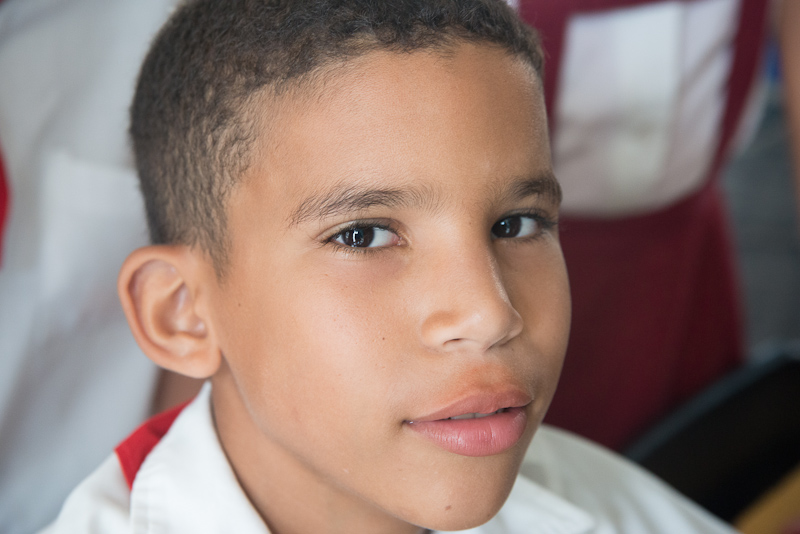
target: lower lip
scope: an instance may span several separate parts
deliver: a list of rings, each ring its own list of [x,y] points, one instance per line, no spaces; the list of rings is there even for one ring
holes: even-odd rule
[[[460,455],[474,457],[490,456],[504,452],[514,446],[520,439],[525,431],[527,420],[527,414],[523,407],[508,408],[500,413],[485,417],[473,419],[447,419],[406,423],[410,428],[435,444],[448,451]]]

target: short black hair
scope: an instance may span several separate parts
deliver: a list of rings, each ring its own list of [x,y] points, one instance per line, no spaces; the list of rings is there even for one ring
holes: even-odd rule
[[[531,65],[541,80],[543,59],[537,33],[523,23],[504,0],[197,0],[184,3],[159,32],[142,66],[131,110],[131,133],[152,244],[181,244],[201,247],[212,260],[218,276],[222,276],[227,260],[226,197],[249,164],[251,149],[256,136],[256,120],[247,105],[267,88],[276,94],[293,87],[326,67],[378,50],[406,53],[427,49],[444,49],[459,41],[493,44]]]

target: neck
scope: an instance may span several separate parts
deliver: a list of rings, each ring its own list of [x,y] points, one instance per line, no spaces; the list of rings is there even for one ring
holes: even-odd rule
[[[351,534],[355,532],[368,532],[376,534],[430,534],[428,530],[404,521],[356,495],[332,485],[304,461],[290,454],[263,434],[247,415],[248,411],[239,396],[231,394],[233,384],[223,384],[227,380],[215,378],[212,395],[216,429],[222,446],[241,485],[251,502],[261,515],[272,534]]]

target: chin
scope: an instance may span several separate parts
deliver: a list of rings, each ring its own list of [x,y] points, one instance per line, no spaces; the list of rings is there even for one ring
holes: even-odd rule
[[[435,525],[432,525],[425,527],[431,530],[443,532],[448,531],[458,531],[470,529],[478,527],[484,524],[493,518],[499,511],[500,506],[489,514],[484,515],[480,517],[473,517],[467,518],[463,517],[459,518],[454,517],[444,518]]]
[[[436,531],[450,531],[474,528],[485,523],[495,516],[505,503],[516,479],[517,469],[499,468],[489,475],[482,469],[475,469],[474,476],[455,476],[446,481],[429,488],[427,492],[419,492],[414,503],[406,501],[410,506],[417,505],[416,510],[406,509],[403,514],[407,522]],[[498,472],[506,475],[498,476]]]
[[[503,506],[507,497],[507,494],[496,502],[483,502],[478,507],[470,504],[463,506],[456,504],[450,505],[451,508],[440,509],[434,512],[426,514],[425,520],[418,523],[421,527],[437,531],[456,531],[474,528],[484,524],[495,516]]]

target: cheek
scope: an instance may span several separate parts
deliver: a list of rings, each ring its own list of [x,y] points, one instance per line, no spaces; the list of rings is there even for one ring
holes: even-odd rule
[[[568,326],[571,305],[570,304],[569,285],[566,267],[560,245],[555,237],[546,237],[534,247],[512,246],[499,252],[498,257],[504,284],[511,300],[518,312],[531,316],[530,321],[534,318],[548,320],[541,315],[551,315],[549,321],[562,322],[566,319]]]
[[[505,262],[503,273],[506,289],[513,306],[523,319],[525,335],[532,341],[532,345],[537,348],[537,364],[545,367],[551,377],[558,377],[568,342],[571,318],[571,307],[569,286],[566,268],[559,245],[555,244],[530,252]]]
[[[269,416],[270,420],[261,422],[261,426],[289,426],[313,441],[331,433],[320,432],[321,427],[336,426],[338,434],[352,435],[361,431],[363,421],[373,418],[375,413],[390,414],[395,390],[402,381],[389,355],[398,352],[394,347],[404,326],[397,313],[396,296],[389,281],[393,268],[390,264],[376,267],[376,262],[331,262],[327,267],[317,264],[312,272],[302,268],[288,269],[293,275],[274,273],[271,278],[285,281],[279,285],[248,285],[249,290],[241,293],[242,304],[247,311],[229,325],[236,333],[229,337],[230,354],[225,354],[230,367],[249,403],[270,408],[256,411]],[[340,432],[344,427],[351,427],[348,432]]]

